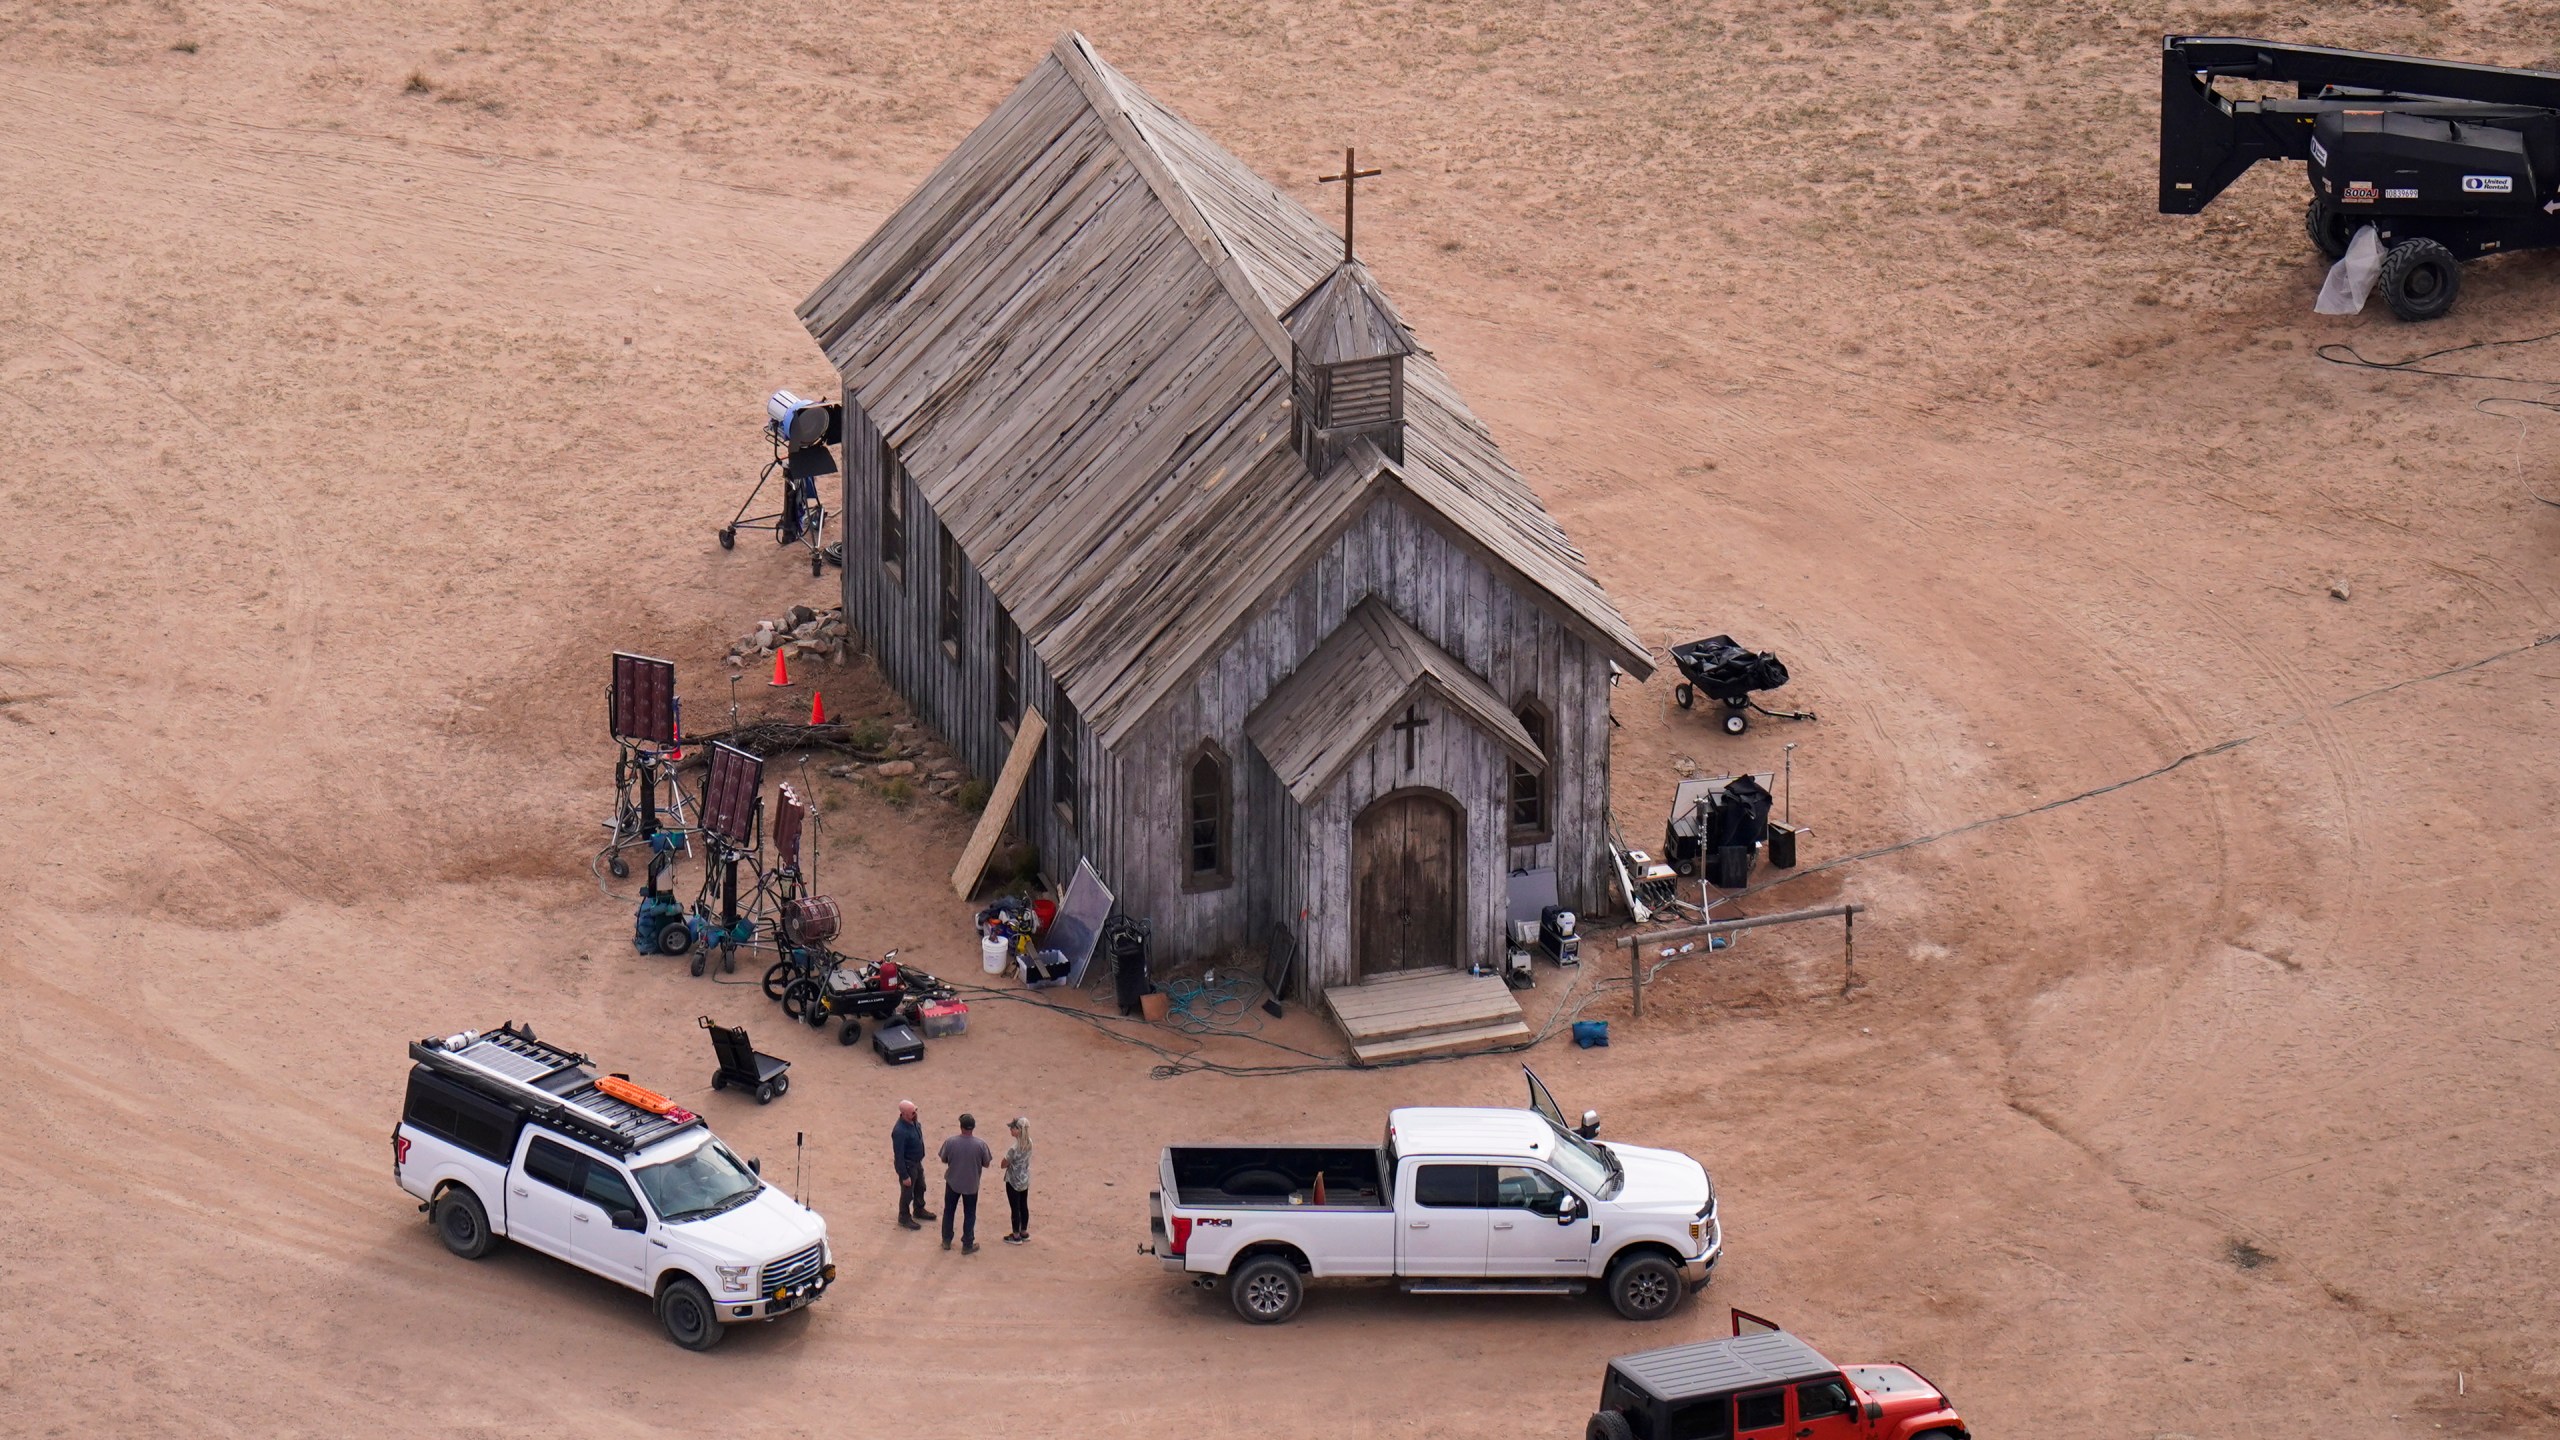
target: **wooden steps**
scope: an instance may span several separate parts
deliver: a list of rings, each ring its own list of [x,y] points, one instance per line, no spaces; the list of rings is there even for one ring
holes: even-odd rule
[[[1349,1039],[1355,1060],[1362,1064],[1494,1047],[1527,1039],[1531,1033],[1508,987],[1497,977],[1475,976],[1454,969],[1405,972],[1349,986],[1331,987],[1324,992],[1326,1004]]]

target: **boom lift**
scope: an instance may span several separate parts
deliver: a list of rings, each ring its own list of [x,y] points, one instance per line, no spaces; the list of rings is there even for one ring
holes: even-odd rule
[[[2560,244],[2560,74],[2249,39],[2170,35],[2164,38],[2160,116],[2159,209],[2164,214],[2196,214],[2258,160],[2306,159],[2312,191],[2304,223],[2314,246],[2333,261],[2343,256],[2357,229],[2372,224],[2385,250],[2378,286],[2387,305],[2402,320],[2434,319],[2451,308],[2460,284],[2459,262],[2487,255]],[[2216,88],[2223,79],[2294,85],[2297,98],[2234,99]]]

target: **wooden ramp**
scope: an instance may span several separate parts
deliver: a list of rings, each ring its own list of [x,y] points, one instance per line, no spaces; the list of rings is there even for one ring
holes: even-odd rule
[[[1324,1000],[1349,1039],[1355,1060],[1361,1064],[1489,1047],[1527,1039],[1531,1033],[1509,988],[1496,976],[1470,976],[1463,971],[1433,969],[1381,977],[1359,984],[1325,989]]]

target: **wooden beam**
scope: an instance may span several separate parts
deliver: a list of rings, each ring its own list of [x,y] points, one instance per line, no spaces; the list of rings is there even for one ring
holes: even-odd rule
[[[1620,936],[1614,943],[1631,952],[1631,1019],[1642,1018],[1642,995],[1645,976],[1645,946],[1658,942],[1671,942],[1784,924],[1839,917],[1850,927],[1854,927],[1854,915],[1868,908],[1862,903],[1852,902],[1839,905],[1724,921],[1717,921]],[[1854,954],[1851,950],[1849,979],[1844,979],[1843,995],[1847,994],[1854,980]]]
[[[951,879],[960,898],[966,901],[973,896],[1037,757],[1048,725],[1037,709],[1026,705],[1009,752]]]

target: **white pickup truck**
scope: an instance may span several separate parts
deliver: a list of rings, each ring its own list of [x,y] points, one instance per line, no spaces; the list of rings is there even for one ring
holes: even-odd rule
[[[1160,1187],[1151,1197],[1152,1242],[1141,1250],[1207,1288],[1223,1281],[1236,1312],[1251,1323],[1284,1323],[1298,1310],[1307,1280],[1391,1277],[1412,1293],[1578,1293],[1601,1282],[1618,1313],[1632,1320],[1662,1319],[1705,1282],[1721,1253],[1722,1238],[1711,1181],[1700,1163],[1678,1152],[1597,1141],[1597,1115],[1570,1127],[1545,1086],[1524,1066],[1532,1108],[1400,1108],[1391,1112],[1383,1145],[1169,1146],[1160,1161]]]
[[[586,1057],[538,1041],[530,1029],[512,1026],[414,1042],[403,1118],[392,1135],[395,1178],[428,1215],[447,1249],[465,1259],[480,1259],[502,1236],[651,1297],[669,1338],[690,1350],[708,1350],[732,1323],[774,1319],[817,1300],[835,1279],[823,1218],[763,1181],[754,1162],[740,1160],[693,1114],[618,1077],[598,1078]]]

